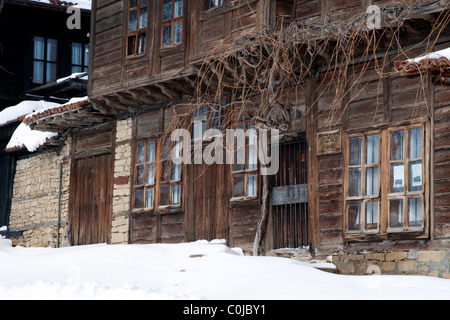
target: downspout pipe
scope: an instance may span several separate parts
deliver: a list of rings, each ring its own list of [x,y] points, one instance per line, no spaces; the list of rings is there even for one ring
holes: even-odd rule
[[[63,165],[63,161],[60,161],[59,174],[59,182],[58,201],[58,208],[57,227],[57,233],[56,248],[59,248],[60,242],[60,235],[61,215],[61,208],[62,188],[62,177]]]

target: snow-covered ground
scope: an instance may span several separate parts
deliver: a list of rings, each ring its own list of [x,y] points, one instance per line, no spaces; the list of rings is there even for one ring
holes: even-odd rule
[[[0,300],[11,299],[187,299],[228,300],[344,299],[450,299],[450,280],[421,276],[387,276],[383,275],[355,276],[336,275],[315,269],[308,264],[284,258],[243,256],[241,249],[232,249],[219,241],[199,241],[192,243],[177,244],[129,245],[96,245],[62,248],[34,248],[12,247],[11,242],[5,239],[0,239]]]

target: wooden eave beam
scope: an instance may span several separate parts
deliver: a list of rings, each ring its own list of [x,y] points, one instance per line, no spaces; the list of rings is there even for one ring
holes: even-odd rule
[[[164,83],[158,83],[154,85],[154,86],[160,89],[163,94],[169,98],[169,100],[178,101],[176,100],[181,100],[182,98],[181,94],[175,90],[170,86],[169,86]]]

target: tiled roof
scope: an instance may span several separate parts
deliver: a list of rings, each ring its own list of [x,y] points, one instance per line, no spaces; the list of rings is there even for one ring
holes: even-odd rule
[[[419,61],[410,60],[398,61],[394,61],[395,70],[405,75],[414,75],[419,74],[425,71],[431,71],[438,72],[442,75],[450,75],[450,60],[444,56],[439,58],[430,58],[422,59]]]
[[[90,105],[90,103],[88,99],[84,99],[86,100],[81,100],[70,104],[66,104],[59,107],[52,108],[32,115],[25,118],[23,121],[25,124],[29,124],[43,118],[54,115],[69,111],[70,111]]]

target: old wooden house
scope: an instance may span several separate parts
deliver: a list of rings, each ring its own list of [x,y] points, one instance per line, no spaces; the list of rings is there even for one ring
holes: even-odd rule
[[[420,59],[415,58],[450,47],[449,2],[424,0],[378,1],[316,0],[312,1],[238,0],[197,1],[177,0],[98,0],[93,3],[89,69],[88,103],[33,116],[25,120],[33,129],[58,132],[68,138],[64,147],[65,187],[68,194],[62,213],[64,228],[57,233],[70,245],[97,243],[171,243],[220,238],[253,254],[333,256],[333,261],[342,273],[413,273],[450,277],[450,177],[448,166],[450,160],[448,87],[449,57],[436,54]],[[270,176],[261,174],[265,165],[255,159],[256,142],[251,132],[245,139],[243,163],[211,163],[169,161],[170,157],[181,158],[200,140],[201,153],[207,150],[211,132],[219,134],[229,127],[248,130],[266,128],[279,130],[277,149],[278,171]],[[178,128],[189,129],[190,139],[178,140],[171,141],[171,133]]]
[[[40,100],[55,101],[59,103],[67,102],[70,97],[76,96],[83,92],[86,96],[86,81],[63,81],[57,84],[55,80],[68,76],[73,73],[87,71],[88,63],[88,52],[90,24],[90,6],[76,6],[80,9],[79,16],[80,28],[69,30],[66,23],[71,15],[67,13],[68,1],[65,5],[60,1],[6,0],[0,0],[0,112],[8,107],[14,106],[25,100]],[[17,158],[26,155],[26,152],[6,152],[5,150],[12,135],[27,111],[18,110],[15,116],[0,119],[0,177],[2,181],[0,188],[0,227],[8,226],[12,200],[14,172]]]

